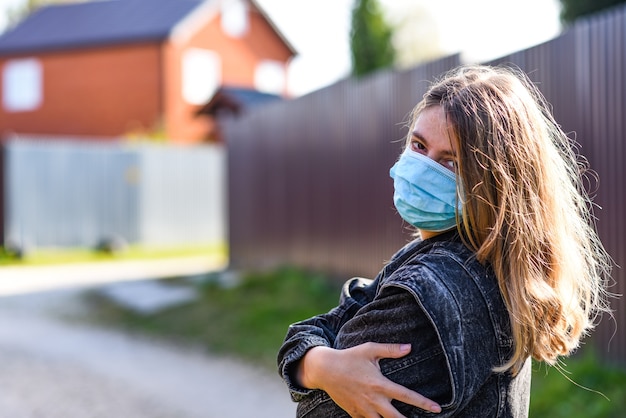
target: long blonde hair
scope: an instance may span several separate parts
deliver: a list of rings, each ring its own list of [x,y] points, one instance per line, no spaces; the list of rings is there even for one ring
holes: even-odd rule
[[[448,120],[457,151],[457,172],[462,211],[458,220],[459,229],[466,244],[475,251],[477,259],[492,266],[510,315],[515,350],[509,361],[495,370],[518,372],[529,356],[551,364],[576,349],[581,338],[594,327],[598,313],[607,310],[605,283],[610,274],[611,262],[595,231],[591,200],[583,185],[586,162],[578,156],[572,142],[556,123],[543,96],[523,72],[513,68],[478,66],[464,66],[451,71],[430,88],[414,112],[414,119],[423,110],[432,106],[442,106]]]

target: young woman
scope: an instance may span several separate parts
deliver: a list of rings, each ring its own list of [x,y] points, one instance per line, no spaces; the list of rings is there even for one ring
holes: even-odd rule
[[[593,327],[597,314],[607,309],[604,284],[610,272],[610,259],[602,247],[593,226],[590,201],[582,185],[583,164],[553,118],[542,96],[521,71],[487,66],[463,66],[451,72],[430,88],[414,111],[405,150],[390,171],[394,182],[394,205],[403,219],[417,229],[420,237],[399,250],[373,281],[357,278],[346,282],[338,308],[291,326],[279,354],[279,370],[298,404],[299,417],[418,417],[422,416],[523,417],[528,415],[531,358],[553,364],[576,349],[581,338]]]

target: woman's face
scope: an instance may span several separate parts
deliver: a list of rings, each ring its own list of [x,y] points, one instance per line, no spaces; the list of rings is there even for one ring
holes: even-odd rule
[[[456,166],[456,148],[451,139],[452,130],[446,118],[443,108],[440,106],[433,106],[423,110],[418,116],[413,128],[409,142],[407,146],[412,150],[428,157],[450,170],[455,172]]]

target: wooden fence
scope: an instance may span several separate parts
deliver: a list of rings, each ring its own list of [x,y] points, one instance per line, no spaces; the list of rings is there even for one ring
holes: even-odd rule
[[[127,243],[151,246],[167,246],[201,244],[223,244],[226,238],[225,178],[225,152],[221,146],[207,146],[190,147],[141,143],[80,141],[45,138],[30,139],[21,137],[3,142],[0,156],[4,161],[0,168],[2,178],[3,222],[2,238],[5,245],[25,250],[38,247],[95,247],[102,243],[121,239]]]
[[[400,150],[408,114],[434,77],[460,63],[459,56],[452,56],[403,72],[382,72],[361,80],[348,79],[298,99],[269,105],[234,120],[223,120],[228,152],[230,255],[233,268],[253,268],[288,263],[330,272],[343,279],[353,275],[373,276],[398,247],[409,239],[406,227],[395,212],[392,201],[393,185],[388,173]],[[489,64],[513,64],[527,72],[545,94],[564,130],[573,133],[600,179],[595,202],[603,208],[597,211],[598,227],[605,246],[619,266],[626,264],[626,243],[624,150],[626,78],[626,8],[620,7],[578,23],[554,40],[494,61]],[[626,363],[625,300],[621,298],[613,300],[616,322],[605,316],[593,340],[598,350],[608,359]],[[616,283],[611,291],[624,294],[624,270],[616,267],[613,277]]]

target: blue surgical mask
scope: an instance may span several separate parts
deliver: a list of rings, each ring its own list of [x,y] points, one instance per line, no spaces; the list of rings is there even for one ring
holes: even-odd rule
[[[460,213],[461,203],[457,196],[456,178],[453,172],[426,156],[407,148],[389,172],[394,181],[394,204],[400,215],[404,220],[419,229],[436,232],[440,232],[450,229],[456,225],[456,214]]]

